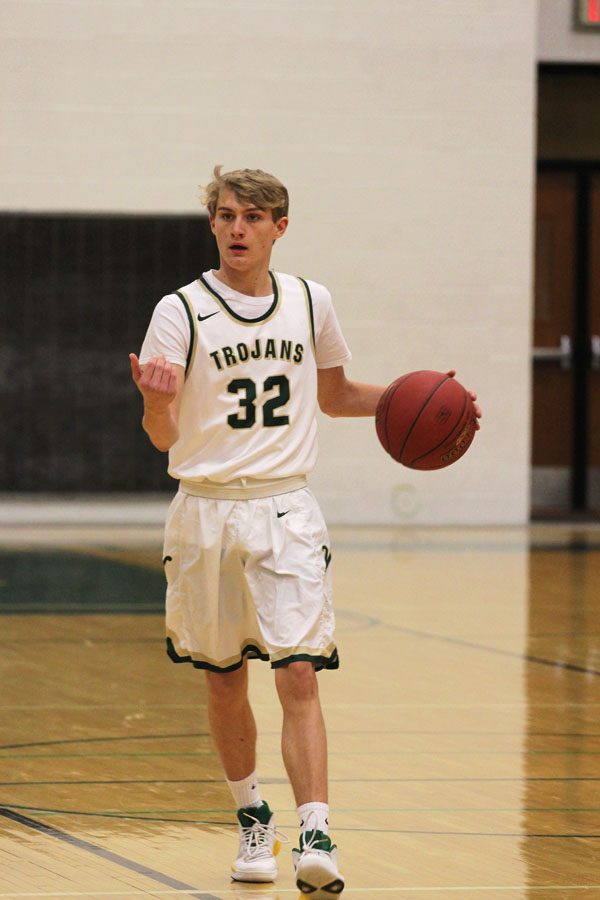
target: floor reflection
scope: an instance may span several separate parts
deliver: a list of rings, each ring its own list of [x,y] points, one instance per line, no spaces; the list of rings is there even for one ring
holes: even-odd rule
[[[527,864],[529,896],[534,900],[545,887],[554,897],[562,885],[564,898],[578,886],[595,886],[600,897],[600,761],[600,642],[600,553],[599,532],[577,529],[563,534],[563,546],[534,545],[529,559],[529,616],[526,681],[528,711],[525,756],[526,760],[523,825],[523,856]]]

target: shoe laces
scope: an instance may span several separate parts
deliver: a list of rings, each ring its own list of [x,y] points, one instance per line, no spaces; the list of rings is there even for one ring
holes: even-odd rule
[[[245,858],[250,859],[260,859],[273,855],[273,849],[272,844],[277,840],[281,843],[289,843],[289,837],[275,828],[275,826],[263,824],[259,819],[246,812],[243,814],[249,819],[253,820],[253,825],[245,827],[240,826],[241,838],[243,845]]]
[[[330,837],[317,829],[318,821],[318,816],[312,809],[308,815],[304,824],[304,829],[301,844],[301,849],[302,853],[317,850],[323,852],[329,852],[331,845]],[[313,828],[310,827],[312,821]]]

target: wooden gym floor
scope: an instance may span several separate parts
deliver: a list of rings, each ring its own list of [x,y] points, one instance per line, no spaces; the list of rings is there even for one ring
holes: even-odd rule
[[[522,529],[332,530],[341,669],[318,676],[329,731],[332,825],[347,883],[345,897],[390,900],[600,898],[600,528],[541,525]],[[252,694],[260,729],[259,764],[265,794],[292,843],[281,850],[279,882],[274,886],[231,885],[227,872],[237,848],[232,804],[208,736],[202,673],[169,662],[163,649],[161,548],[159,528],[2,527],[0,610],[0,897],[84,898],[196,897],[212,900],[295,898],[290,850],[297,838],[296,815],[279,754],[280,714],[268,666],[251,663]]]

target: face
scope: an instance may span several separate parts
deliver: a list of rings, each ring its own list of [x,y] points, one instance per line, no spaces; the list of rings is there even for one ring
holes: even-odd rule
[[[268,267],[274,241],[283,235],[287,227],[288,219],[284,216],[274,223],[271,209],[261,209],[240,199],[231,191],[221,191],[218,198],[215,216],[210,218],[211,229],[217,240],[221,263],[234,269],[242,271],[262,267]]]

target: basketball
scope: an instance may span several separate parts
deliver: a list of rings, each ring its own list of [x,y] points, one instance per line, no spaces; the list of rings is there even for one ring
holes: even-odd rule
[[[380,442],[388,454],[396,461],[409,468],[420,470],[436,470],[450,465],[462,457],[471,445],[476,429],[477,422],[474,405],[467,390],[451,376],[440,372],[424,370],[405,374],[389,385],[380,399],[376,412],[376,430]]]

